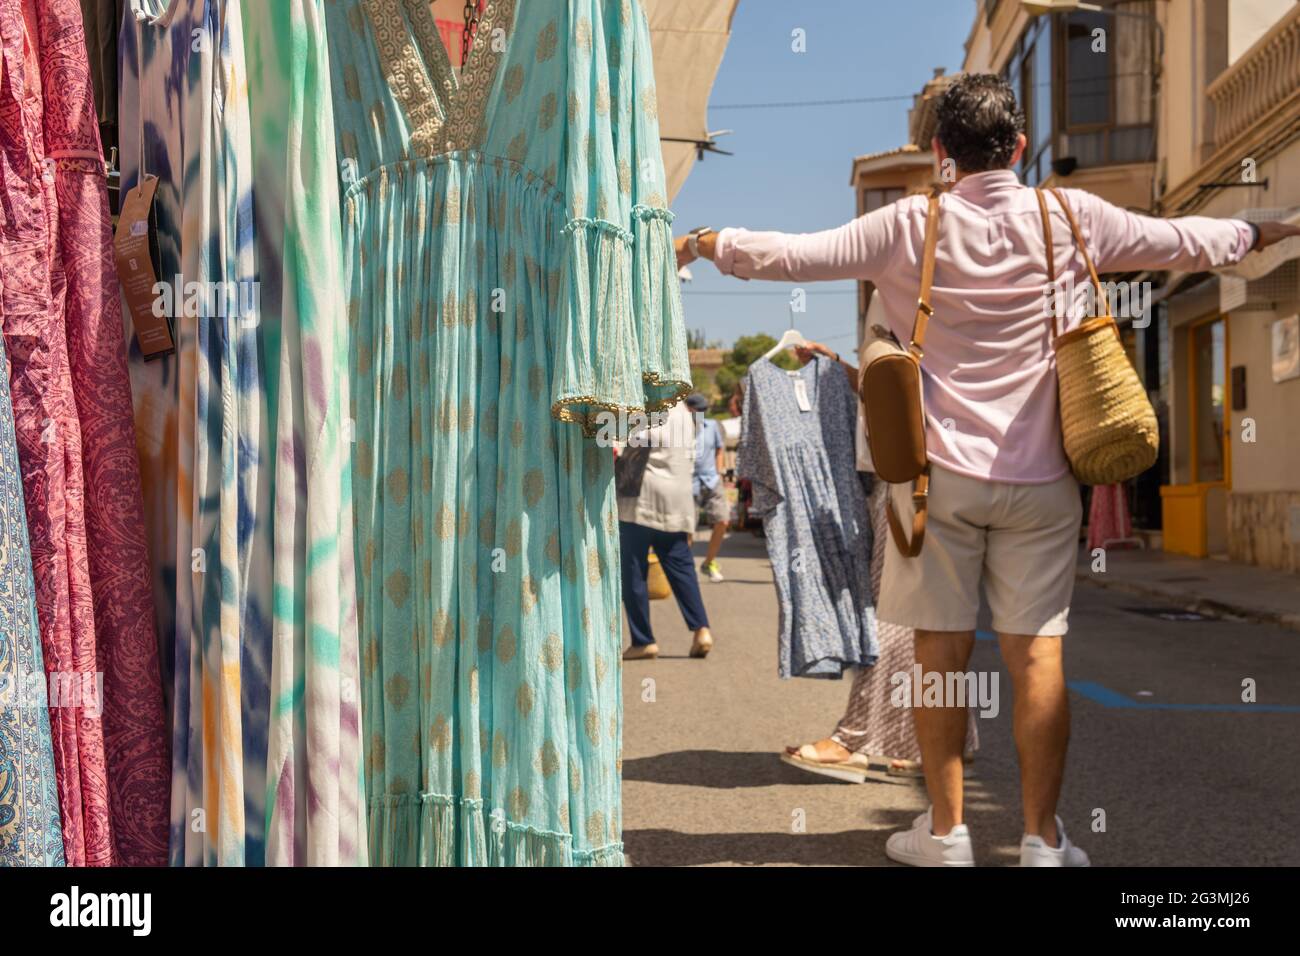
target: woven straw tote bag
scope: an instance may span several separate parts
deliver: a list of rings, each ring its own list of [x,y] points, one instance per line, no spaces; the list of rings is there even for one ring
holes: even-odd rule
[[[1156,416],[1145,390],[1122,345],[1119,329],[1072,211],[1058,190],[1050,189],[1065,214],[1088,269],[1103,315],[1084,321],[1079,327],[1060,335],[1053,308],[1053,344],[1057,363],[1059,410],[1065,451],[1075,477],[1083,484],[1106,485],[1129,480],[1154,465],[1158,452],[1159,436]],[[1050,220],[1044,190],[1036,189],[1046,244],[1049,281],[1056,280]]]
[[[648,555],[647,589],[649,600],[663,600],[671,595],[671,586],[668,580],[656,553],[651,549]]]

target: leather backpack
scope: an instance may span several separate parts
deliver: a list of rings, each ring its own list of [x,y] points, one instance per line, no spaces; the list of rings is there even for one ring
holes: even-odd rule
[[[929,197],[919,295],[909,347],[903,348],[892,335],[876,337],[864,347],[859,383],[869,449],[876,474],[889,484],[912,483],[914,512],[910,542],[890,496],[887,500],[887,514],[892,538],[905,558],[919,555],[924,542],[930,468],[926,445],[926,422],[923,401],[921,364],[927,324],[933,312],[929,302],[934,274],[940,199],[936,192]]]

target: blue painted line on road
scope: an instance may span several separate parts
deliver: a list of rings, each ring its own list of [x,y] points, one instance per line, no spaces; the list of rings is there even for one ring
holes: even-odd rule
[[[1069,688],[1086,698],[1109,708],[1147,710],[1217,712],[1238,713],[1242,712],[1267,713],[1300,713],[1300,705],[1280,705],[1241,703],[1237,704],[1185,704],[1137,701],[1097,683],[1089,681],[1076,681],[1066,683]]]

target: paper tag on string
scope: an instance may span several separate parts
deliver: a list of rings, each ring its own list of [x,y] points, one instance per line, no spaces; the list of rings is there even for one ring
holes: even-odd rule
[[[801,378],[794,382],[794,389],[796,401],[801,412],[810,412],[812,409],[807,390],[806,382]]]
[[[175,344],[169,316],[155,314],[157,276],[152,261],[149,225],[152,205],[158,184],[157,176],[145,176],[138,185],[124,195],[114,240],[114,254],[119,280],[141,353],[146,360],[175,352]]]

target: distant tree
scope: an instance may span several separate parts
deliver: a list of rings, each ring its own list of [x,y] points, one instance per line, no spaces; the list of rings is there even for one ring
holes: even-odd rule
[[[704,329],[687,329],[687,343],[688,349],[704,349],[721,348],[722,344],[721,340],[706,340]]]

